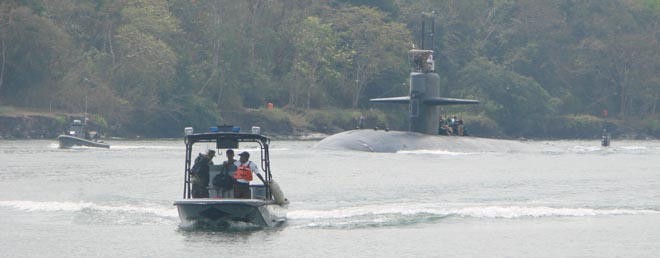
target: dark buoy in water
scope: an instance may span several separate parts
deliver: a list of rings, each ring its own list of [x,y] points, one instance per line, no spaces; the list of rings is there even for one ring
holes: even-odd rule
[[[601,144],[603,147],[607,147],[610,146],[611,136],[611,134],[604,128],[602,133],[601,140]]]

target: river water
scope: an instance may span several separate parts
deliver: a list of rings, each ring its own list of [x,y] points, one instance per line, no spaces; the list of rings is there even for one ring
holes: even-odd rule
[[[391,153],[315,150],[311,141],[272,141],[271,160],[274,177],[290,201],[287,224],[271,229],[236,228],[221,232],[180,229],[177,211],[171,203],[182,195],[184,147],[182,140],[110,141],[111,149],[80,148],[58,149],[55,141],[33,140],[29,141],[0,141],[0,249],[5,257],[416,257],[657,257],[660,252],[660,141],[613,141],[611,147],[602,148],[597,141],[528,141],[522,151],[492,152],[453,152],[445,150],[428,150]],[[241,150],[256,151],[256,146],[242,146]],[[200,152],[209,147],[202,144],[194,152]]]

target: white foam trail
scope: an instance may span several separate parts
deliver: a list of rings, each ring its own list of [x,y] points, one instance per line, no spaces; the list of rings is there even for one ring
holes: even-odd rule
[[[75,212],[87,209],[112,212],[124,212],[133,213],[152,214],[160,217],[169,218],[178,218],[178,214],[175,208],[169,209],[158,207],[144,207],[128,205],[116,206],[100,205],[87,202],[47,202],[25,201],[0,201],[0,206],[4,206],[20,210],[32,212],[49,211]]]
[[[651,210],[606,209],[574,208],[531,207],[509,206],[491,206],[489,207],[474,207],[452,210],[452,213],[464,217],[487,218],[506,218],[508,219],[526,217],[574,217],[597,216],[622,215],[660,214],[660,212]]]
[[[537,207],[511,206],[494,206],[454,207],[434,207],[428,204],[412,205],[401,204],[401,205],[392,204],[384,206],[370,206],[352,207],[328,210],[299,210],[289,211],[287,215],[288,219],[309,219],[313,220],[322,219],[347,219],[366,216],[394,215],[409,216],[426,216],[430,215],[441,216],[452,216],[482,218],[504,218],[508,219],[528,217],[576,217],[593,216],[626,215],[660,214],[660,211],[650,210],[616,209],[569,208]]]
[[[470,152],[454,152],[443,150],[427,150],[424,149],[420,150],[407,150],[397,151],[397,153],[406,154],[425,154],[444,155],[455,156],[479,154],[480,153]]]
[[[593,152],[602,150],[602,147],[596,146],[575,146],[571,149],[575,152],[579,152],[577,153],[584,152]]]
[[[620,149],[625,150],[647,150],[647,147],[643,146],[622,146],[624,147],[620,147]]]
[[[223,231],[245,231],[258,230],[263,228],[258,225],[250,223],[237,221],[228,221],[227,224],[217,225],[199,225],[193,222],[189,222],[187,223],[183,222],[179,223],[179,228],[183,230],[190,231],[200,230]]]
[[[178,150],[182,150],[186,148],[182,146],[153,146],[135,145],[137,146],[131,145],[113,145],[112,144],[111,149],[119,149],[123,150],[136,149],[163,149]]]
[[[234,149],[235,154],[238,155],[238,153],[245,151],[250,152],[252,157],[252,155],[257,155],[260,153],[261,149],[256,147],[252,148],[248,148]],[[273,151],[286,151],[290,149],[286,148],[270,148],[269,146],[269,150],[272,154]]]

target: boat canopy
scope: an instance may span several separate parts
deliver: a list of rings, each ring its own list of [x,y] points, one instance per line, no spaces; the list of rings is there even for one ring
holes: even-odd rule
[[[185,140],[186,144],[191,146],[197,142],[216,142],[216,148],[219,149],[234,148],[238,148],[238,142],[254,142],[258,143],[262,146],[267,146],[270,142],[269,138],[259,134],[244,133],[228,132],[209,132],[207,133],[201,133],[186,135]]]
[[[268,182],[272,181],[271,169],[270,171],[269,149],[270,139],[267,137],[260,134],[233,132],[206,132],[202,133],[194,133],[188,134],[183,138],[186,145],[185,174],[183,198],[187,199],[191,198],[191,175],[190,171],[192,166],[192,149],[194,144],[200,142],[216,142],[216,149],[238,149],[240,143],[249,142],[260,144],[260,156],[261,160],[259,168],[263,171],[264,176],[263,178],[266,191],[266,197],[268,200],[272,200],[272,194]]]

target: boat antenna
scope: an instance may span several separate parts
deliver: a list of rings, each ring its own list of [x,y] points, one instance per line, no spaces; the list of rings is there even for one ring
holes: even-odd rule
[[[86,125],[86,121],[87,121],[86,117],[87,111],[87,103],[88,105],[87,99],[87,95],[85,95],[85,104],[83,125]]]
[[[86,121],[87,121],[86,117],[87,111],[87,103],[88,105],[87,98],[87,94],[90,82],[90,80],[86,77],[81,78],[83,79],[85,83],[84,90],[84,108],[83,121],[83,125],[87,126],[86,125]]]

